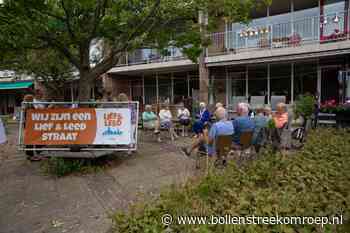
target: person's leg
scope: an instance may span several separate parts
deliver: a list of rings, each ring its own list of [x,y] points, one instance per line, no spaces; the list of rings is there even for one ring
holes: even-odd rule
[[[160,130],[160,121],[159,120],[155,120],[154,123],[155,134],[156,132],[157,134]]]
[[[190,148],[189,147],[189,151],[187,147],[182,148],[182,151],[188,156],[190,156],[193,151],[198,148],[204,143],[205,143],[204,138],[202,134],[200,134],[197,139],[196,137]]]

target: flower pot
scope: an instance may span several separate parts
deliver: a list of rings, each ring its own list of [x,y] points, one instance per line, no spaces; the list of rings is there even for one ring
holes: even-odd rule
[[[350,127],[350,111],[341,111],[336,114],[336,121],[338,126],[341,127]]]

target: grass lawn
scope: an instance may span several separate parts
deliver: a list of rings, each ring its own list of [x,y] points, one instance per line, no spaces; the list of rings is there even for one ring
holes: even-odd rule
[[[117,213],[113,216],[115,232],[138,232],[198,232],[202,233],[211,232],[223,233],[230,232],[264,233],[268,232],[289,233],[317,233],[321,232],[328,233],[339,232],[350,233],[350,133],[344,130],[326,129],[319,129],[308,134],[307,143],[302,150],[292,155],[284,156],[267,152],[261,155],[259,159],[240,169],[231,164],[222,174],[211,174],[199,181],[189,182],[183,187],[172,187],[161,195],[159,199],[151,203],[139,203],[128,213]],[[176,222],[178,216],[212,216],[220,216],[283,216],[342,217],[343,225],[326,225],[322,227],[316,224],[306,225],[293,224],[283,225],[223,225],[193,224],[181,225]],[[174,222],[168,227],[163,225],[161,219],[164,214],[171,214]]]

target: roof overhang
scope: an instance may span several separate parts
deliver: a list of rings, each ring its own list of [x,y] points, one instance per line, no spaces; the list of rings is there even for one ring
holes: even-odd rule
[[[235,54],[231,54],[215,56],[206,58],[206,62],[208,67],[219,66],[236,65],[253,64],[260,63],[281,62],[286,61],[301,60],[313,58],[317,58],[331,56],[350,54],[350,45],[349,41],[342,41],[340,42],[335,42],[323,44],[314,44],[304,45],[299,47],[279,48],[243,52]]]
[[[23,82],[17,81],[19,82],[4,82],[0,83],[0,90],[8,90],[25,89],[30,88],[34,83],[31,81],[21,81]]]

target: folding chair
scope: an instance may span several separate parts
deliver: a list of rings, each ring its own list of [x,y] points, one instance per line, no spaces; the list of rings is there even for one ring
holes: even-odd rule
[[[216,149],[217,159],[214,164],[215,167],[219,168],[224,167],[227,160],[227,157],[231,150],[232,140],[232,135],[221,135],[223,136],[218,136],[215,141],[215,145]]]
[[[255,109],[260,106],[264,106],[265,102],[265,96],[251,96],[250,100],[250,104],[253,109]]]
[[[251,154],[252,141],[253,137],[253,131],[249,131],[241,133],[240,138],[240,143],[238,151],[239,160],[242,160],[242,157],[245,158]]]
[[[279,103],[286,103],[286,96],[271,96],[271,107],[272,111],[276,111],[277,105]]]

